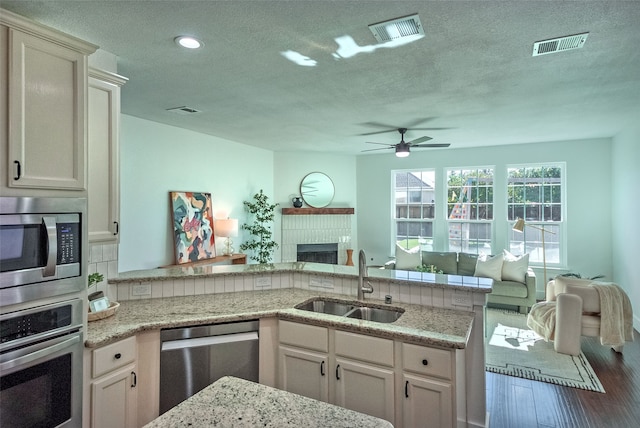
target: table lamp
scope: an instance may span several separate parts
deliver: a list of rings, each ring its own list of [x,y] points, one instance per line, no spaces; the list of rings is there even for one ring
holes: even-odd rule
[[[238,233],[238,219],[221,219],[216,221],[216,231],[215,231],[218,236],[226,238],[224,251],[223,255],[233,255],[235,250],[232,246],[233,242],[230,238],[232,237],[236,237]]]

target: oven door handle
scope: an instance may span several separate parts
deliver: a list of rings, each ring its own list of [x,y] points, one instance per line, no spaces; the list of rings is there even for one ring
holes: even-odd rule
[[[46,230],[47,236],[47,262],[43,269],[43,277],[56,276],[57,258],[57,251],[58,247],[57,242],[57,231],[56,218],[52,217],[42,216],[42,222]]]
[[[80,342],[81,335],[77,335],[51,346],[46,347],[11,360],[9,360],[0,364],[0,372],[7,371],[15,367],[33,362],[46,356],[64,349]]]

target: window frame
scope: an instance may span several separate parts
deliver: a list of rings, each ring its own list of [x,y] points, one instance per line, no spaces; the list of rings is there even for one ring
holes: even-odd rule
[[[490,245],[485,251],[481,251],[478,238],[474,239],[476,248],[475,254],[492,254],[495,245],[496,193],[496,168],[493,164],[483,166],[470,166],[464,167],[460,166],[443,168],[444,192],[445,205],[444,203],[445,220],[447,233],[445,248],[449,251],[464,252],[473,254],[469,247],[471,240],[467,239],[467,247],[460,246],[459,248],[452,248],[451,226],[454,224],[460,224],[462,228],[465,224],[472,225],[478,225],[480,228],[485,227],[489,227],[488,233],[485,233],[486,237],[484,242]],[[450,181],[450,172],[461,173],[475,172],[475,184],[470,191],[477,194],[480,188],[485,189],[485,194],[491,194],[491,202],[480,203],[476,201],[476,215],[481,204],[490,209],[490,219],[454,219],[450,218],[451,214],[449,209],[451,204],[457,205],[449,201]],[[491,170],[490,185],[480,185],[480,172]],[[465,187],[467,184],[463,184],[455,187]]]
[[[566,223],[567,215],[567,204],[566,193],[567,171],[566,162],[533,162],[517,164],[506,164],[505,169],[506,190],[505,195],[505,220],[509,226],[509,231],[505,248],[515,255],[528,252],[530,254],[529,261],[529,266],[544,267],[543,255],[546,255],[546,268],[558,269],[565,268],[567,263]],[[560,169],[559,192],[560,202],[545,202],[543,192],[543,201],[530,205],[534,206],[538,204],[542,205],[542,220],[534,219],[527,215],[527,203],[525,198],[522,210],[525,222],[525,229],[523,233],[513,231],[517,215],[511,218],[514,203],[510,201],[511,179],[510,169],[535,169],[537,168],[556,168]],[[560,220],[545,220],[546,215],[544,207],[545,203],[559,207],[560,213]],[[543,239],[542,234],[544,234],[545,250],[544,254],[533,256],[536,252],[530,250],[541,247]],[[557,260],[549,257],[550,245],[557,244]],[[536,237],[528,241],[532,243],[527,245],[527,235]],[[552,217],[554,210],[550,208],[548,216]],[[512,251],[517,246],[522,251]],[[543,190],[545,186],[543,181],[541,185]],[[533,243],[539,241],[539,246]],[[545,229],[544,233],[539,229]],[[554,183],[551,187],[558,185]],[[519,243],[514,245],[514,241]]]

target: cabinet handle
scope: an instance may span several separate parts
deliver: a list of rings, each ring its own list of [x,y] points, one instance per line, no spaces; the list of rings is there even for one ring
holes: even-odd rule
[[[321,376],[325,376],[325,372],[324,368],[325,362],[323,361],[322,360],[320,368]]]
[[[115,228],[115,232],[112,234],[117,235],[119,234],[119,223],[116,221],[114,221]]]
[[[133,378],[133,383],[131,385],[132,388],[137,386],[137,374],[133,371],[132,370],[131,374]]]
[[[409,385],[409,381],[406,381],[405,386],[405,397],[409,397],[408,389]]]
[[[422,362],[423,365],[426,366],[428,365],[428,361],[427,359],[423,359]]]
[[[340,366],[339,363],[336,367],[336,379],[339,380],[340,380],[339,371]]]
[[[114,356],[115,359],[120,359],[121,357],[121,353],[116,353]]]
[[[21,175],[21,165],[19,161],[15,160],[14,161],[14,165],[15,163],[17,167],[16,170],[17,174],[14,178],[16,181],[20,179]]]

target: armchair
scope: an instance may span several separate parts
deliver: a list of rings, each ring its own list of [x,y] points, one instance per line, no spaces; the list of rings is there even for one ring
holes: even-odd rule
[[[546,285],[546,301],[535,304],[528,316],[527,325],[546,340],[553,340],[555,352],[579,356],[581,349],[581,336],[599,337],[602,345],[610,346],[617,352],[621,352],[625,341],[633,341],[632,310],[630,302],[625,292],[617,284],[562,277],[557,277]]]

